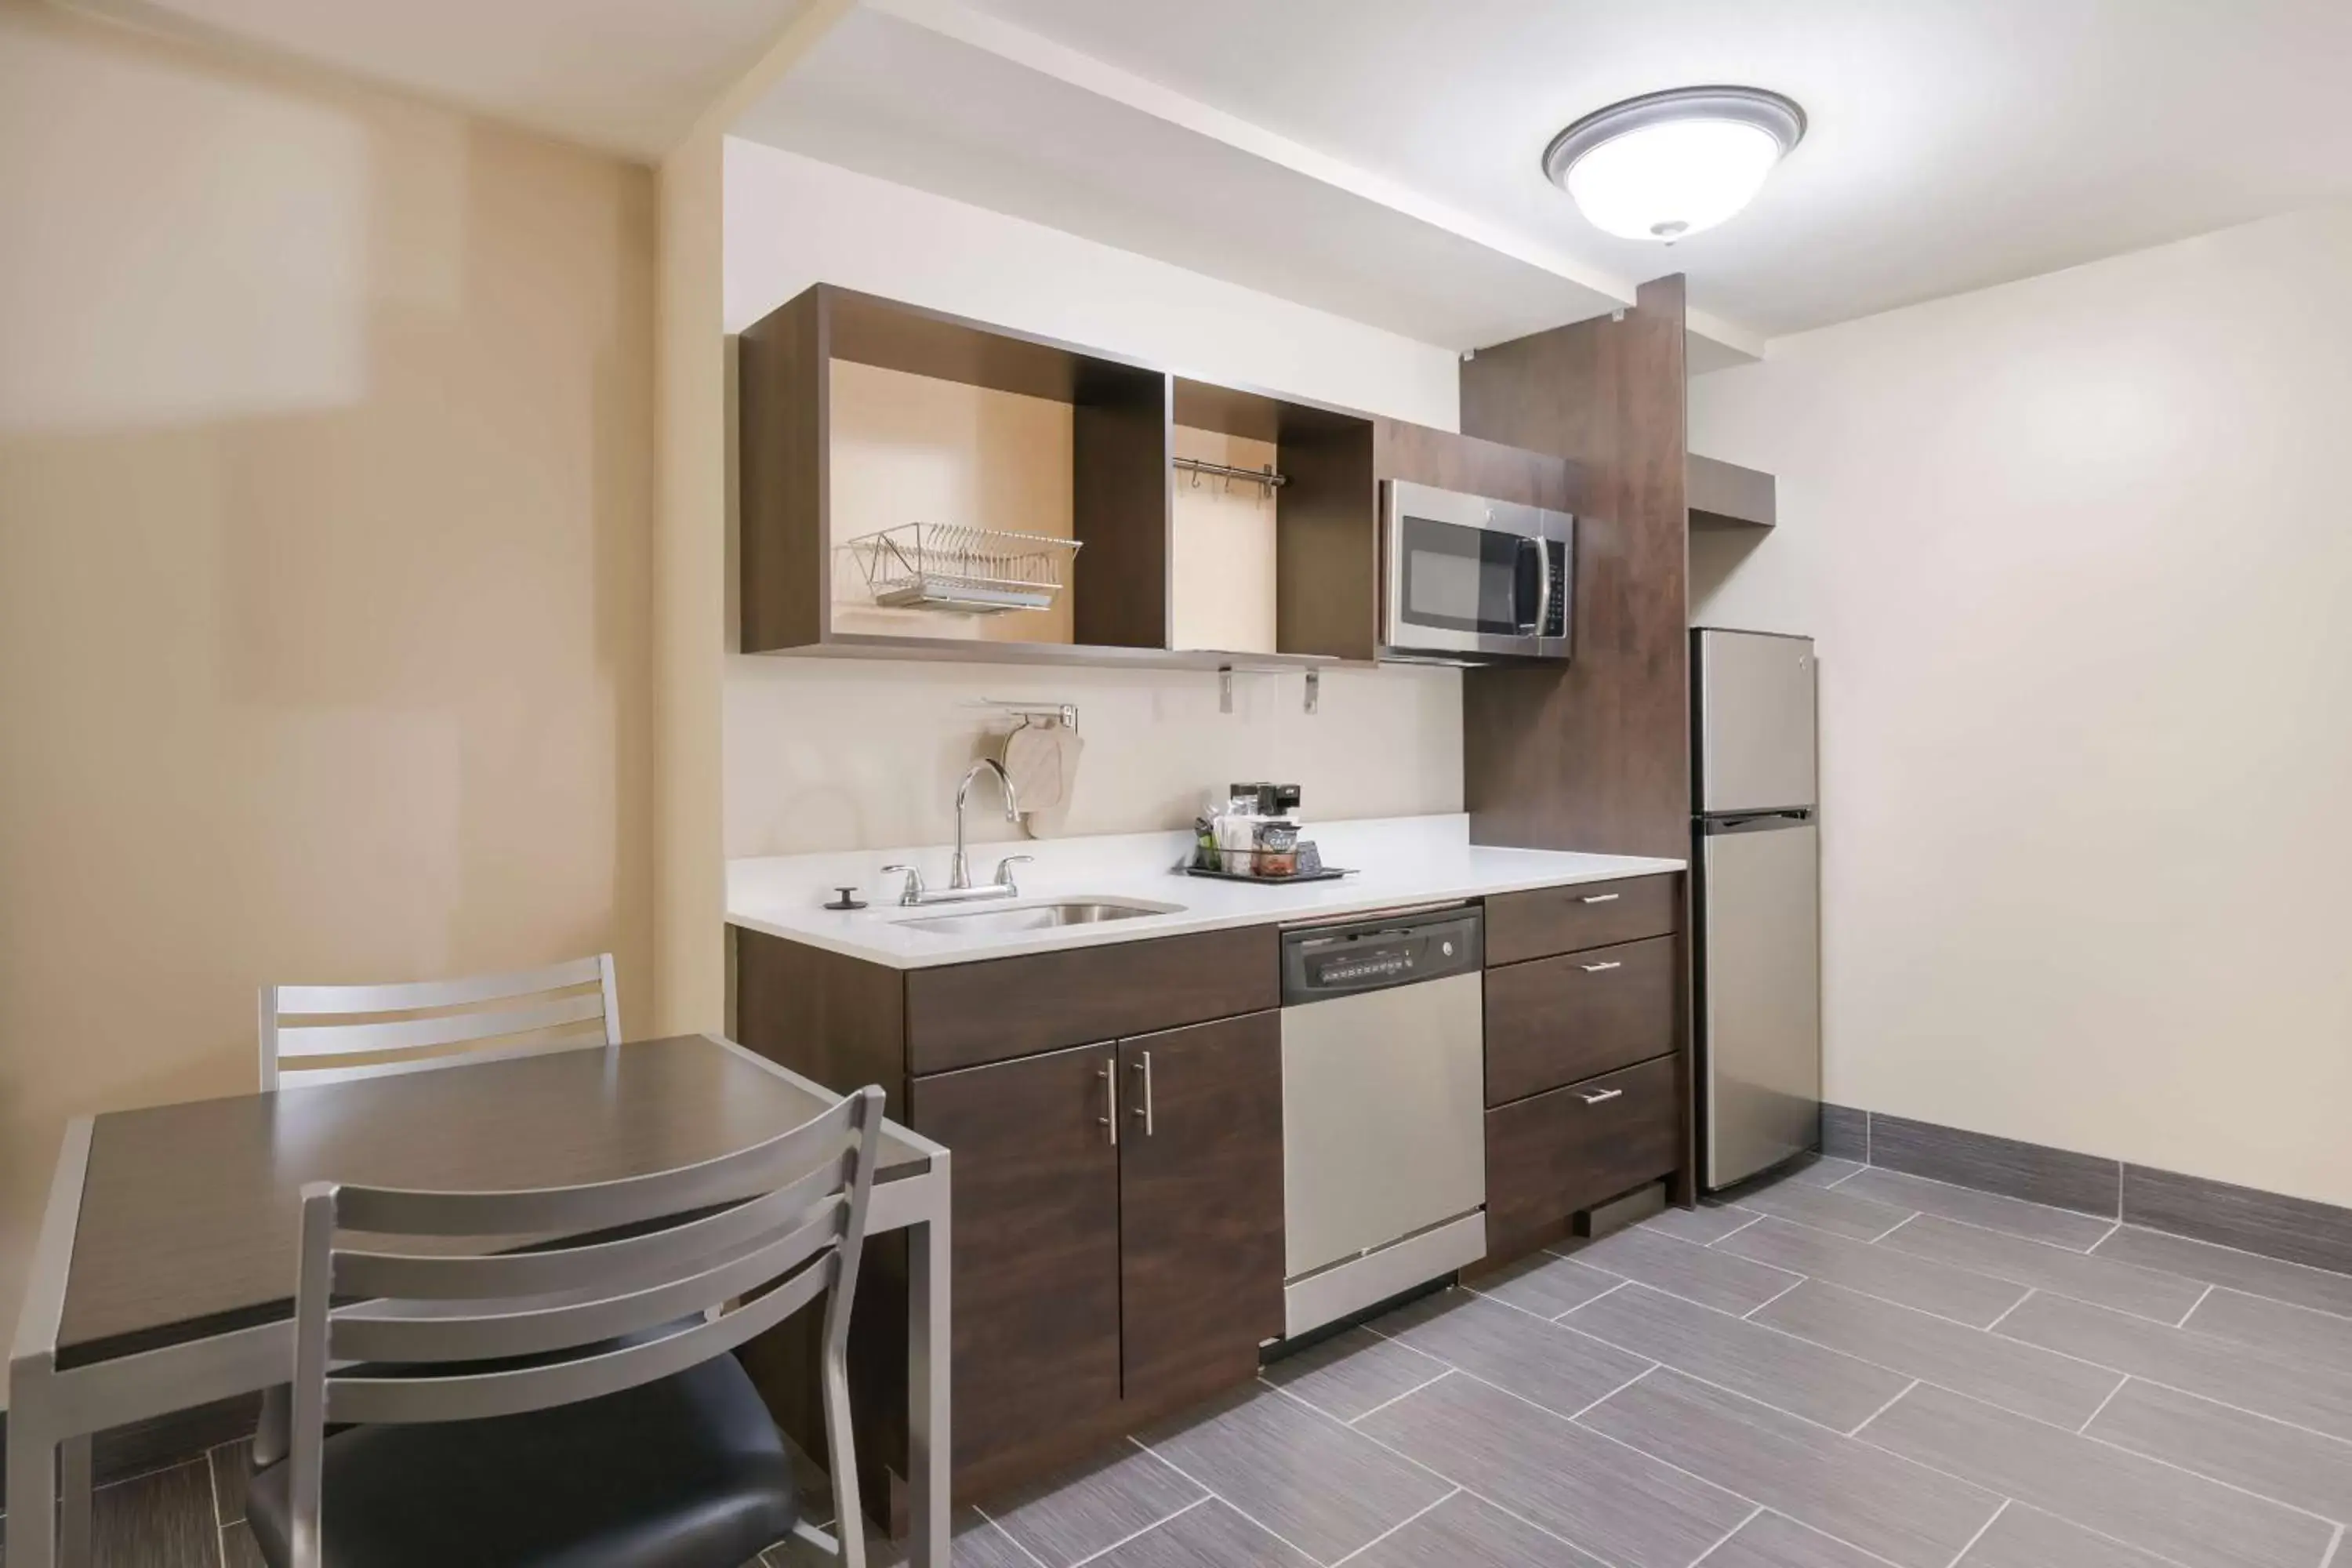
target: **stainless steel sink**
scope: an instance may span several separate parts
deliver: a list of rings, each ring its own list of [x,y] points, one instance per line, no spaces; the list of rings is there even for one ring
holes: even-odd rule
[[[1179,911],[1182,906],[1098,900],[1078,900],[1033,904],[931,916],[895,921],[901,928],[946,935],[987,935],[1052,929],[1072,925],[1097,923]]]

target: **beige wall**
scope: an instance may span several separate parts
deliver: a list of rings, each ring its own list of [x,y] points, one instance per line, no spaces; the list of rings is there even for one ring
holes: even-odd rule
[[[1763,363],[1698,378],[1691,393],[1694,447],[1780,474],[1781,526],[1760,544],[1703,537],[1693,547],[1697,619],[1817,635],[1821,649],[1827,1090],[1833,1100],[2352,1205],[2352,976],[2344,893],[2352,882],[2352,524],[2344,459],[2352,395],[2352,209],[2267,222],[1776,342]]]
[[[0,1321],[9,1321],[62,1122],[70,1114],[251,1088],[257,984],[440,975],[614,949],[631,1022],[650,1016],[649,531],[652,443],[652,186],[646,171],[391,96],[248,64],[12,5],[0,5]]]

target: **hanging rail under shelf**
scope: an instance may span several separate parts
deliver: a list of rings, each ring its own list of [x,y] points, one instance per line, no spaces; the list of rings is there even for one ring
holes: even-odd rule
[[[1288,476],[1275,471],[1270,465],[1258,468],[1247,468],[1185,457],[1172,458],[1172,467],[1199,475],[1203,474],[1227,481],[1237,479],[1264,485],[1271,491],[1290,482]]]

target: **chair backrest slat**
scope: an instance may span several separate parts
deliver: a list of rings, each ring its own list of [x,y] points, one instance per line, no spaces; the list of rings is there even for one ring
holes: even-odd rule
[[[375,1316],[348,1309],[331,1317],[328,1351],[337,1361],[440,1363],[527,1356],[646,1332],[779,1279],[840,1238],[845,1227],[845,1203],[836,1194],[798,1226],[726,1257],[700,1273],[617,1293],[608,1289],[553,1304],[503,1303],[505,1310],[460,1316]]]
[[[315,1184],[304,1189],[295,1327],[289,1538],[297,1568],[318,1562],[324,1434],[328,1422],[432,1422],[478,1419],[592,1399],[665,1377],[730,1351],[824,1295],[828,1386],[839,1379],[882,1122],[883,1090],[868,1087],[762,1144],[694,1167],[579,1187],[514,1193],[424,1193]],[[487,1257],[410,1257],[381,1249],[404,1237],[429,1245],[452,1237],[498,1239],[553,1234],[576,1238]],[[347,1300],[358,1284],[401,1287],[372,1300]],[[366,1252],[338,1245],[352,1231],[371,1237]]]
[[[333,1288],[339,1298],[417,1298],[455,1302],[502,1298],[519,1300],[580,1290],[627,1269],[655,1270],[690,1265],[722,1254],[798,1219],[828,1195],[845,1190],[854,1174],[848,1153],[761,1197],[657,1230],[546,1249],[470,1256],[388,1254],[338,1249],[334,1257]]]
[[[278,1030],[280,1058],[404,1051],[525,1034],[604,1019],[602,994],[592,992],[534,1006],[510,1007],[411,1019],[350,1025],[291,1026],[281,1021]]]
[[[286,1083],[320,1084],[620,1042],[620,1028],[613,961],[609,953],[528,971],[440,981],[349,986],[278,985],[260,992],[261,1084],[266,1091]],[[386,1058],[355,1065],[334,1059],[363,1053]],[[525,1003],[541,997],[536,1005],[478,1007],[483,1003]],[[518,1045],[510,1042],[527,1034],[545,1037]],[[423,1013],[423,1017],[385,1016]]]
[[[339,1190],[337,1217],[343,1228],[393,1235],[450,1237],[575,1236],[627,1226],[759,1195],[837,1158],[851,1129],[835,1112],[828,1112],[761,1143],[691,1166],[581,1186],[486,1193],[450,1193],[346,1186]]]
[[[841,1260],[835,1253],[787,1283],[714,1321],[698,1322],[664,1337],[558,1363],[446,1378],[390,1378],[338,1375],[329,1381],[324,1418],[336,1423],[405,1423],[487,1418],[598,1397],[673,1374],[732,1350],[805,1306],[837,1281]]]

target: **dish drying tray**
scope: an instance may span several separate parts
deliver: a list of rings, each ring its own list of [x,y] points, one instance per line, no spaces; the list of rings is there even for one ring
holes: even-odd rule
[[[1081,545],[1074,539],[916,521],[852,539],[846,546],[858,559],[876,605],[889,607],[920,608],[976,615],[1048,607],[1063,588],[1068,563]]]

